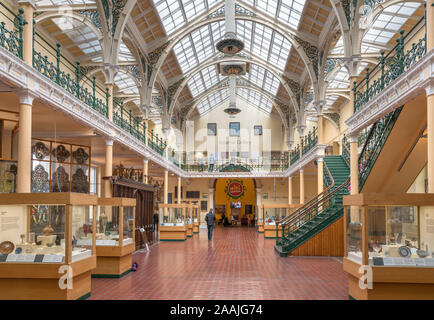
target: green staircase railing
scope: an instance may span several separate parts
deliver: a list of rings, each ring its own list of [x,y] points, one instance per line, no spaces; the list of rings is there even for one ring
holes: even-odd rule
[[[354,103],[354,113],[361,108],[381,92],[403,73],[407,71],[423,57],[426,53],[426,20],[424,16],[404,37],[404,29],[400,33],[400,37],[396,40],[397,44],[386,56],[383,50],[381,53],[380,63],[376,65],[373,69],[367,68],[366,71],[365,79],[359,83],[355,82],[353,89],[355,98]],[[415,40],[415,35],[425,26],[425,32],[422,38]],[[409,49],[405,50],[406,46]]]
[[[379,120],[371,127],[367,136],[366,141],[361,152],[359,156],[359,192],[361,191],[377,159],[386,141],[396,122],[403,107],[403,106],[393,111]]]
[[[349,169],[342,156],[326,156],[324,160],[324,181],[327,187],[321,194],[311,200],[292,214],[281,220],[276,222],[276,249],[283,257],[300,245],[341,217],[343,213],[342,200],[343,195],[348,194],[349,173]],[[278,235],[279,225],[281,229],[281,236]]]
[[[290,151],[289,155],[290,161],[289,161],[292,166],[295,163],[299,160],[301,155],[305,155],[308,152],[314,147],[318,144],[318,137],[317,128],[313,126],[313,130],[308,132],[301,140],[300,144],[297,144],[294,148],[294,149]],[[301,153],[300,155],[300,151],[301,149]]]

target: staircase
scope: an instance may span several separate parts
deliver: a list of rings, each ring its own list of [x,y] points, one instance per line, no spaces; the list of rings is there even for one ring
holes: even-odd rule
[[[348,165],[342,156],[324,156],[324,178],[327,189],[317,197],[311,200],[285,220],[278,223],[282,226],[282,236],[276,240],[275,250],[282,256],[286,256],[296,248],[317,234],[343,216],[342,196],[348,194],[348,180],[350,172]]]
[[[349,145],[344,142],[343,145],[344,156],[339,155],[335,156],[324,156],[324,181],[327,189],[290,215],[281,220],[276,222],[277,230],[281,227],[281,237],[276,237],[276,242],[275,249],[282,257],[286,257],[290,253],[298,247],[328,227],[343,216],[344,210],[342,203],[343,196],[349,193],[350,172],[349,167]],[[398,118],[402,108],[402,106],[381,119],[370,128],[369,127],[366,140],[359,158],[359,171],[360,190],[363,186],[395,123]]]

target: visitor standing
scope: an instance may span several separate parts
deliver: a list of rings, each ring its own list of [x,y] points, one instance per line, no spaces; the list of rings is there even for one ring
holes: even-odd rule
[[[216,219],[214,214],[213,209],[210,209],[209,213],[205,216],[205,220],[207,224],[208,232],[208,240],[212,240],[213,231],[215,224]]]
[[[158,231],[158,222],[159,218],[158,215],[158,211],[156,210],[153,217],[154,224],[153,228],[154,226],[154,232],[157,231]]]
[[[212,153],[209,159],[209,170],[211,173],[214,169],[214,163],[215,161],[214,156]]]

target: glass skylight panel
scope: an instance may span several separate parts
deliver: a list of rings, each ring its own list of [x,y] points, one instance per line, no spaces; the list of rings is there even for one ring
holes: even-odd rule
[[[296,29],[298,28],[299,23],[303,9],[305,5],[306,0],[282,0],[278,13],[277,18],[284,23],[288,24],[292,27]]]
[[[236,29],[237,37],[243,41],[244,45],[245,45],[244,50],[249,51],[251,51],[251,42],[253,26],[253,22],[245,20],[236,20]]]
[[[342,34],[339,39],[335,45],[335,47],[331,50],[331,54],[344,54],[344,47]]]
[[[166,0],[156,1],[154,0],[154,3],[164,27],[167,34],[169,34],[176,29],[184,25],[186,21],[185,21],[179,0]]]
[[[277,0],[260,0],[255,2],[257,3],[256,7],[264,11],[268,14],[274,17],[276,16],[276,14],[278,2]]]
[[[387,8],[377,17],[372,26],[366,33],[363,39],[364,41],[375,42],[382,44],[387,44],[390,40],[402,27],[405,24],[409,17],[411,17],[416,10],[422,3],[409,2],[407,3],[402,3],[391,6]]]
[[[250,105],[268,114],[271,112],[273,106],[271,101],[265,96],[257,91],[245,88],[238,88],[237,90],[237,94],[241,99],[245,101]]]
[[[209,89],[213,86],[220,82],[220,76],[218,75],[216,66],[212,65],[204,69],[197,73],[188,81],[188,85],[193,97],[195,98],[204,92],[204,91]]]
[[[188,71],[190,69],[198,64],[198,61],[195,55],[192,42],[191,41],[189,36],[187,36],[182,39],[175,45],[173,49],[177,58],[181,68],[184,73]]]
[[[283,70],[285,68],[288,57],[290,52],[291,46],[291,45],[287,39],[280,34],[279,33],[275,33],[273,39],[273,43],[271,49],[270,47],[270,52],[269,61],[272,65],[276,66]]]
[[[205,11],[206,9],[206,5],[205,0],[182,0],[182,2],[187,20],[189,21],[193,18],[199,15]]]
[[[257,86],[263,89],[273,95],[276,95],[277,93],[280,82],[277,77],[275,77],[272,73],[257,65],[252,65],[250,71],[247,76],[248,80]]]
[[[197,104],[197,107],[199,114],[203,115],[205,113],[210,111],[216,107],[222,104],[228,97],[228,91],[227,89],[223,89],[214,92],[208,95]]]
[[[257,24],[255,22],[254,35],[254,39],[252,51],[253,54],[258,56],[266,60],[268,59],[268,54],[270,49],[272,33],[273,33],[272,29],[267,27],[263,25]]]
[[[138,89],[136,84],[134,80],[127,74],[122,72],[118,72],[115,78],[115,82],[117,86],[119,89],[119,91],[125,94],[138,94]]]
[[[342,65],[341,68],[335,73],[332,76],[328,81],[328,87],[333,89],[334,88],[348,88],[349,86],[349,76],[347,70]]]
[[[118,56],[119,61],[135,61],[135,57],[131,54],[131,52],[128,47],[123,42],[120,43],[119,52],[119,58]]]

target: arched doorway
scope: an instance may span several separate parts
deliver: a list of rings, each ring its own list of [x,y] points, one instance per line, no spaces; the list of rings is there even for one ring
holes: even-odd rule
[[[225,179],[221,178],[222,179],[216,179],[214,183],[215,193],[215,198],[214,203],[217,221],[219,221],[224,213],[230,222],[232,217],[240,223],[246,218],[250,217],[251,221],[254,221],[254,217],[256,209],[256,184],[254,179],[236,178]]]

